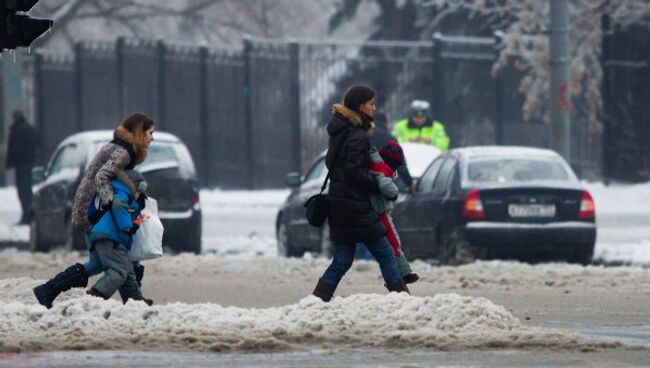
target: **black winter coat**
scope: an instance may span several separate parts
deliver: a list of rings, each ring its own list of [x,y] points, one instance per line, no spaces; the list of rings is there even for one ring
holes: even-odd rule
[[[328,150],[326,162],[330,175],[329,198],[330,213],[329,217],[330,235],[332,240],[338,243],[353,245],[359,242],[369,242],[377,240],[386,234],[386,230],[378,215],[373,209],[370,202],[370,193],[378,191],[376,180],[369,172],[369,153],[370,147],[368,133],[362,128],[363,120],[357,113],[341,105],[337,104],[332,107],[333,117],[327,127],[329,138]]]
[[[6,160],[6,167],[9,168],[22,165],[29,166],[33,166],[35,158],[35,148],[37,144],[37,138],[35,129],[24,119],[20,119],[15,121],[10,128]]]

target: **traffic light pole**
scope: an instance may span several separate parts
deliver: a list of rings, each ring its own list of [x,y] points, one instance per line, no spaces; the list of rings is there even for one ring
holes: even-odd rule
[[[571,126],[570,115],[571,111],[570,72],[569,34],[570,30],[569,19],[569,0],[550,0],[550,25],[549,29],[550,57],[550,80],[551,94],[550,98],[551,114],[551,147],[565,158],[571,164]]]

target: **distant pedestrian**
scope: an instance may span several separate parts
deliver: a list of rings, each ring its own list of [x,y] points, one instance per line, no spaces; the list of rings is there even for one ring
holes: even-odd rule
[[[25,118],[23,112],[19,110],[15,110],[12,115],[13,119],[9,134],[6,161],[6,168],[15,168],[15,178],[18,195],[21,204],[22,214],[18,224],[23,225],[31,223],[32,187],[31,171],[34,165],[36,149],[38,142],[36,131],[32,126]]]
[[[374,127],[373,116],[375,111],[376,93],[372,88],[362,85],[355,85],[348,89],[344,97],[344,103],[332,105],[332,116],[327,128],[329,139],[326,161],[330,176],[329,197],[329,220],[330,237],[334,243],[334,255],[331,263],[316,285],[313,295],[327,302],[331,299],[341,279],[353,263],[356,243],[364,243],[378,262],[386,285],[389,291],[408,291],[406,285],[400,276],[393,252],[385,236],[386,230],[377,213],[370,204],[370,193],[378,193],[377,180],[369,173],[370,147],[368,132]]]

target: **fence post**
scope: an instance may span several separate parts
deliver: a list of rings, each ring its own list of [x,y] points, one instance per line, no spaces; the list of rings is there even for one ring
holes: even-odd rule
[[[210,166],[212,149],[211,148],[208,124],[208,72],[207,67],[208,51],[207,47],[199,47],[199,73],[200,77],[199,82],[199,121],[201,148],[201,160],[200,165],[202,173],[203,185],[213,185],[212,171]]]
[[[495,99],[494,119],[496,140],[496,145],[504,145],[503,134],[503,123],[502,100],[502,80],[501,75],[499,71],[497,71],[493,78],[494,93]],[[494,37],[494,52],[495,60],[498,60],[500,52],[499,47],[500,39],[496,34]]]
[[[243,90],[245,102],[245,116],[244,127],[246,159],[246,182],[248,189],[254,189],[255,183],[253,161],[253,153],[252,120],[253,118],[252,107],[252,42],[249,38],[244,38],[244,51],[243,55],[244,59],[244,85]]]
[[[124,57],[125,37],[119,37],[116,42],[115,52],[116,58],[116,65],[118,84],[118,107],[120,114],[120,116],[124,116],[126,114],[125,107],[125,76]]]
[[[292,108],[291,117],[291,133],[292,155],[292,162],[293,170],[301,174],[302,170],[302,156],[301,133],[301,110],[300,87],[300,45],[296,42],[290,42],[290,67],[293,72],[293,75],[290,83],[290,99]]]
[[[159,40],[156,45],[158,73],[157,76],[157,109],[158,115],[157,120],[157,124],[161,130],[165,130],[165,61],[166,47],[163,41]]]
[[[612,165],[614,152],[612,152],[611,147],[606,140],[611,138],[611,125],[612,121],[609,117],[609,111],[608,107],[611,102],[610,89],[610,72],[608,62],[610,55],[610,40],[611,36],[609,33],[611,29],[610,24],[610,19],[608,15],[604,14],[601,19],[602,45],[601,60],[602,72],[601,95],[603,106],[604,119],[603,130],[601,137],[601,154],[602,174],[604,182],[607,186],[612,175]]]
[[[433,87],[434,89],[433,94],[434,98],[432,118],[439,120],[447,127],[449,133],[453,132],[457,127],[451,129],[451,123],[446,120],[445,101],[446,96],[444,76],[444,61],[442,57],[442,42],[443,42],[441,34],[435,32],[433,39],[433,45],[432,49],[433,53],[433,73],[432,73],[434,80]],[[455,142],[452,138],[450,146]]]
[[[83,85],[82,62],[82,57],[83,51],[81,42],[77,42],[74,46],[75,62],[75,80],[76,84],[75,95],[76,106],[77,122],[77,131],[84,131],[83,100]]]

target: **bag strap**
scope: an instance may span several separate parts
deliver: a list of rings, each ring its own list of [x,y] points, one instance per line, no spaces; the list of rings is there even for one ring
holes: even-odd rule
[[[351,128],[349,127],[347,128],[346,129],[346,135],[343,143],[339,149],[339,150],[334,153],[333,158],[333,162],[335,162],[338,157],[338,155],[348,137],[350,133]],[[327,185],[328,181],[330,177],[330,172],[329,169],[322,185],[320,193],[321,194],[323,193]]]

